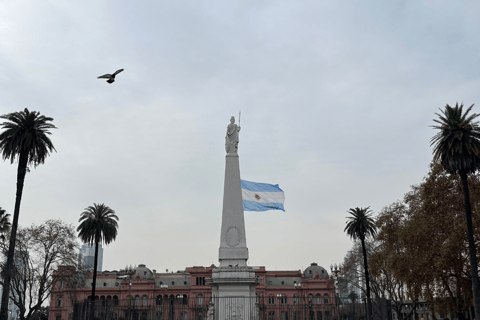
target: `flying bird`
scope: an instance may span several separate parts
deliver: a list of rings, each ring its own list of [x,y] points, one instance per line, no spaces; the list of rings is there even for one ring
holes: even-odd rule
[[[124,69],[120,69],[118,70],[112,74],[106,74],[98,77],[98,79],[104,78],[109,79],[105,82],[108,82],[110,84],[114,82],[115,80],[115,76],[121,72],[125,70]]]

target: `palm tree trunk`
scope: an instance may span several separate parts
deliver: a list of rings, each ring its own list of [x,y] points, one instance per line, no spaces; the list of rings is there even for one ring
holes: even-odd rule
[[[373,318],[372,306],[370,294],[370,289],[369,274],[368,270],[367,257],[365,243],[364,238],[360,238],[362,246],[363,256],[364,260],[365,278],[366,282],[367,300],[367,318],[368,320],[372,320]]]
[[[100,235],[98,231],[97,231],[95,235],[95,247],[94,266],[93,274],[92,291],[92,301],[91,306],[92,304],[91,315],[91,319],[93,320],[94,318],[94,308],[95,300],[96,280],[97,275],[98,255],[98,248]]]
[[[0,316],[0,320],[8,320],[8,306],[10,291],[10,285],[14,262],[14,256],[16,237],[19,217],[20,207],[24,184],[25,177],[27,169],[28,157],[28,153],[23,151],[20,155],[17,173],[17,184],[16,197],[13,220],[11,228],[9,247],[6,265],[5,265],[3,290],[1,302]]]
[[[467,174],[465,171],[460,171],[460,175],[462,183],[465,206],[465,212],[467,223],[467,238],[469,247],[469,251],[471,270],[472,287],[474,304],[475,313],[475,317],[477,320],[480,316],[480,285],[478,273],[477,259],[476,254],[476,250],[474,238],[472,220],[472,214],[469,193]]]

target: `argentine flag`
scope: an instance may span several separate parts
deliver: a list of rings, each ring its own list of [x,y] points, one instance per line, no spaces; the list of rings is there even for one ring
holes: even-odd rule
[[[241,184],[243,201],[243,207],[244,211],[256,211],[279,210],[285,211],[284,208],[284,202],[285,198],[283,190],[280,189],[278,185],[279,184],[275,185],[263,183],[259,183],[241,180]]]

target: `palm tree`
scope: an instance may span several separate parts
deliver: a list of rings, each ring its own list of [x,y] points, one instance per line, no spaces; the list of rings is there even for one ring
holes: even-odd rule
[[[467,224],[467,237],[469,249],[473,295],[476,318],[480,318],[480,284],[478,274],[476,251],[472,223],[472,212],[469,193],[468,182],[468,174],[473,173],[480,168],[480,128],[478,122],[473,122],[480,114],[467,115],[474,105],[470,106],[463,114],[463,103],[459,106],[457,102],[453,108],[447,104],[445,110],[441,110],[442,114],[435,113],[440,119],[433,119],[438,125],[430,126],[436,129],[440,130],[431,140],[431,146],[434,146],[434,161],[440,162],[448,173],[453,175],[459,173],[462,182],[465,212]]]
[[[355,240],[360,239],[362,247],[364,263],[365,277],[366,282],[367,308],[367,319],[373,319],[373,312],[370,294],[370,284],[367,260],[367,255],[366,251],[365,240],[368,236],[375,237],[377,232],[377,228],[374,221],[371,217],[372,212],[369,207],[363,208],[359,208],[357,207],[354,209],[351,208],[348,212],[353,216],[347,218],[346,226],[344,230],[349,235],[351,239]]]
[[[54,118],[46,117],[35,111],[30,112],[26,107],[23,111],[2,115],[0,117],[8,121],[0,124],[4,130],[0,135],[0,151],[4,160],[9,159],[12,164],[18,157],[17,182],[16,196],[13,220],[10,236],[9,247],[5,268],[3,292],[2,296],[0,314],[0,319],[7,319],[8,306],[8,302],[10,291],[10,283],[13,269],[14,251],[22,195],[25,177],[29,165],[37,166],[43,164],[48,155],[55,149],[48,135],[50,135],[49,129],[57,128],[53,124],[49,123]]]
[[[10,214],[6,213],[6,210],[5,210],[0,207],[0,240],[4,241],[5,240],[5,236],[4,234],[9,231],[11,224],[9,220],[10,216]]]
[[[77,229],[80,238],[83,242],[91,245],[95,243],[95,254],[94,261],[93,280],[91,300],[93,304],[95,297],[98,252],[98,247],[99,243],[103,243],[108,244],[115,240],[117,233],[118,223],[117,225],[118,218],[115,214],[115,211],[103,204],[94,204],[94,205],[87,208],[82,212],[79,220],[80,224]]]

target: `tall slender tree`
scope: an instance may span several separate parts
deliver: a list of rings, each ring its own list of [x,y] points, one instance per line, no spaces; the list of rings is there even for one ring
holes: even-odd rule
[[[467,225],[467,237],[469,249],[470,267],[475,314],[477,320],[480,316],[480,285],[478,272],[476,252],[472,221],[472,213],[468,181],[468,175],[476,171],[480,168],[480,127],[478,121],[473,121],[480,115],[474,113],[469,116],[468,115],[474,105],[472,105],[463,113],[463,103],[459,106],[457,102],[455,107],[452,107],[447,104],[444,110],[440,110],[442,114],[436,113],[439,118],[434,120],[437,124],[430,127],[440,130],[431,140],[431,144],[434,148],[433,152],[434,160],[442,164],[445,170],[450,174],[459,174],[462,182],[462,188],[464,199],[465,214]]]
[[[351,239],[355,240],[359,239],[361,243],[363,256],[366,286],[367,302],[367,316],[369,320],[373,319],[373,311],[370,290],[370,283],[367,259],[367,255],[365,243],[365,239],[370,236],[374,238],[377,232],[377,228],[373,219],[371,216],[373,212],[370,209],[370,207],[362,208],[356,207],[355,209],[351,208],[348,212],[353,216],[347,217],[347,220],[345,230]]]
[[[118,226],[118,218],[115,214],[115,211],[104,204],[94,204],[94,205],[86,208],[84,212],[82,212],[79,220],[80,224],[77,229],[79,233],[79,237],[83,242],[91,245],[95,243],[95,254],[94,261],[93,280],[91,300],[93,304],[95,296],[98,255],[98,247],[99,243],[103,243],[108,244],[112,242],[116,239]]]
[[[8,314],[8,303],[10,292],[10,284],[13,268],[15,243],[22,195],[25,177],[29,165],[37,166],[44,163],[48,155],[55,149],[48,135],[51,135],[50,129],[56,128],[51,122],[53,118],[42,116],[39,112],[35,111],[30,112],[26,107],[23,111],[2,115],[1,114],[0,118],[8,121],[0,124],[4,131],[0,135],[0,151],[4,160],[9,159],[12,164],[18,159],[17,180],[16,196],[13,220],[11,228],[11,233],[5,269],[3,290],[0,313],[0,320],[7,320]]]

